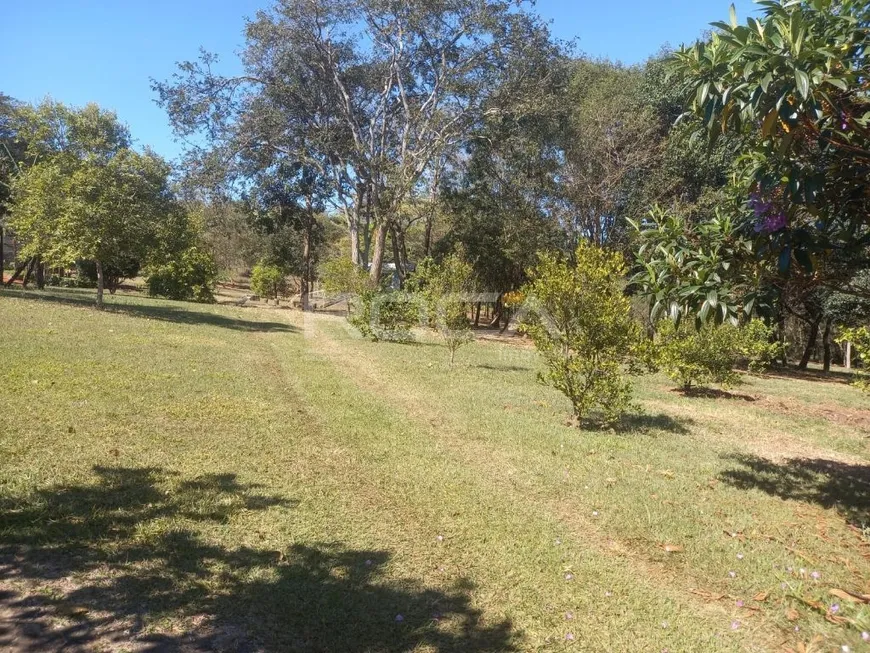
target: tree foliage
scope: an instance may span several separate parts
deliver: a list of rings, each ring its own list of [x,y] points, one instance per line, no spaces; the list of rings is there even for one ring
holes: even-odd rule
[[[759,320],[754,320],[742,326],[726,323],[705,323],[698,327],[690,321],[675,322],[666,319],[658,325],[655,344],[656,359],[659,367],[684,390],[697,386],[713,383],[728,387],[739,384],[741,375],[734,369],[741,361],[745,361],[752,372],[760,372],[768,366],[778,352],[778,344],[771,343],[772,329]]]
[[[215,56],[204,53],[198,62],[185,62],[173,81],[154,85],[179,134],[201,133],[224,155],[223,160],[272,161],[277,155],[316,169],[329,186],[329,196],[346,217],[354,263],[371,263],[373,281],[380,278],[387,237],[400,206],[411,197],[434,163],[459,148],[473,125],[480,120],[485,103],[506,76],[506,57],[525,49],[536,33],[546,32],[540,21],[509,0],[454,0],[419,3],[386,3],[379,0],[280,0],[268,11],[262,11],[247,25],[243,75],[229,79],[214,72]],[[244,165],[235,169],[245,177]]]
[[[641,221],[630,221],[635,234],[637,271],[631,282],[649,302],[650,318],[654,322],[665,315],[676,323],[685,318],[699,325],[708,321],[719,323],[729,321],[735,324],[743,317],[751,317],[755,311],[768,309],[770,300],[765,290],[765,268],[756,262],[751,241],[741,230],[738,222],[726,213],[715,213],[711,219],[703,222],[692,221],[683,215],[656,207]]]
[[[557,255],[542,254],[536,268],[530,271],[530,280],[522,289],[527,313],[520,328],[532,338],[547,367],[540,375],[541,381],[558,389],[571,401],[575,417],[579,420],[590,416],[594,410],[602,413],[606,422],[614,422],[630,405],[632,386],[625,373],[637,371],[642,339],[640,325],[630,316],[630,299],[623,294],[622,283],[625,267],[621,256],[581,241],[575,252],[573,265]]]
[[[262,260],[252,270],[250,285],[252,290],[258,295],[266,299],[271,299],[278,303],[281,297],[286,297],[289,291],[289,287],[284,273],[281,268]]]
[[[436,329],[443,339],[450,353],[450,364],[453,365],[456,353],[461,346],[473,340],[468,315],[468,307],[474,297],[475,287],[474,271],[471,265],[455,254],[451,254],[438,263],[431,259],[424,260],[413,277],[410,284],[423,299],[429,321]]]
[[[690,109],[714,139],[721,134],[738,134],[746,139],[739,169],[739,180],[754,211],[760,251],[777,257],[781,273],[787,273],[794,259],[810,273],[818,264],[817,259],[840,248],[865,249],[870,239],[867,217],[870,213],[870,113],[868,41],[870,37],[870,7],[862,0],[797,0],[777,2],[770,0],[762,2],[762,15],[740,26],[733,9],[730,23],[714,23],[715,31],[709,40],[678,51],[673,58],[674,70],[690,103]]]
[[[170,259],[149,265],[146,271],[146,283],[150,295],[163,297],[174,300],[210,303],[215,302],[214,293],[217,277],[217,271],[213,256],[194,244],[181,251],[175,253]]]

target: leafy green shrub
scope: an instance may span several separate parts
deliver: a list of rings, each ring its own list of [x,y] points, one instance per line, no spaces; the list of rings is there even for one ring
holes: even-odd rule
[[[450,353],[450,365],[454,363],[456,351],[463,345],[473,340],[473,335],[468,318],[467,307],[469,296],[474,290],[474,276],[472,266],[456,255],[450,255],[439,264],[430,259],[423,260],[408,285],[415,288],[425,307],[428,321],[441,335]]]
[[[282,270],[278,267],[267,263],[262,260],[252,269],[250,285],[254,293],[266,299],[272,299],[278,304],[280,297],[286,297],[289,291],[289,287],[285,276]]]
[[[658,366],[683,389],[712,383],[727,387],[738,384],[741,378],[734,368],[744,361],[752,372],[760,372],[768,366],[775,356],[780,345],[771,341],[772,329],[759,320],[754,320],[741,327],[728,323],[719,324],[707,323],[698,328],[694,322],[684,319],[678,325],[668,319],[660,323],[656,338],[656,349]]]
[[[348,319],[363,335],[375,341],[412,342],[414,338],[411,329],[420,323],[421,308],[418,298],[412,294],[398,291],[379,291],[368,289],[358,296],[354,314]]]
[[[759,373],[769,368],[772,363],[781,353],[786,344],[776,340],[773,327],[765,325],[763,321],[758,319],[754,319],[740,327],[738,362],[745,362],[750,372]]]
[[[55,274],[51,274],[46,281],[46,285],[51,287],[66,288],[86,288],[91,289],[96,287],[96,282],[77,276],[62,276]]]
[[[138,275],[141,267],[138,259],[127,257],[111,263],[104,263],[103,268],[104,285],[109,291],[113,295],[123,282]],[[96,262],[88,260],[80,260],[76,262],[77,275],[80,282],[79,287],[95,288],[97,284],[97,277]]]
[[[521,329],[532,338],[546,365],[546,371],[539,375],[540,381],[563,392],[572,403],[574,414],[578,421],[596,411],[603,414],[605,422],[613,422],[629,408],[633,385],[626,375],[640,372],[639,357],[643,345],[640,325],[630,315],[630,301],[623,293],[622,284],[625,268],[621,255],[582,242],[575,251],[576,265],[572,265],[553,255],[541,255],[537,267],[529,272],[531,280],[522,288],[527,313],[521,320]]]
[[[150,266],[147,272],[146,284],[150,295],[176,300],[210,303],[214,302],[214,289],[217,277],[217,269],[212,255],[193,245],[165,263]]]
[[[853,328],[841,329],[839,337],[836,339],[836,343],[843,344],[850,341],[858,356],[862,367],[854,372],[853,384],[865,392],[870,392],[870,375],[866,372],[870,363],[870,331],[865,327]]]
[[[345,257],[328,260],[320,266],[319,276],[323,289],[328,293],[334,295],[348,295],[347,305],[348,315],[354,308],[354,302],[356,298],[371,290],[371,282],[367,273],[361,268]]]

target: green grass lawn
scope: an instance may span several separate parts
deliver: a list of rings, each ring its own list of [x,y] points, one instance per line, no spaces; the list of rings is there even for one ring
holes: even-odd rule
[[[482,340],[461,350],[451,371],[446,349],[435,341],[406,346],[355,339],[343,319],[324,316],[305,320],[294,311],[191,305],[116,295],[102,314],[92,309],[87,292],[5,293],[0,300],[0,648],[81,646],[85,650],[500,651],[549,650],[624,651],[869,650],[860,633],[870,629],[870,606],[830,591],[870,592],[870,401],[838,375],[751,377],[726,396],[682,396],[658,375],[639,380],[637,396],[643,412],[630,416],[614,431],[579,430],[566,425],[570,407],[559,394],[536,383],[537,358],[527,347]]]

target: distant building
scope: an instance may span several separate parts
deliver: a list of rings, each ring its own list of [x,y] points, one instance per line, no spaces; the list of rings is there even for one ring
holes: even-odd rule
[[[399,289],[401,286],[401,281],[395,263],[390,263],[384,262],[381,268],[383,277],[389,274],[391,278],[391,282],[390,284],[393,289]],[[416,263],[408,262],[406,266],[406,273],[410,273],[416,271]],[[367,270],[371,271],[371,263],[366,266]]]

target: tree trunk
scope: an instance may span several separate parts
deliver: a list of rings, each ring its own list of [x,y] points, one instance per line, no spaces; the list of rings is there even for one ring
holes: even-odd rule
[[[424,257],[429,257],[431,252],[431,239],[433,223],[433,218],[431,214],[428,214],[426,218],[425,225],[424,237],[423,250]]]
[[[493,317],[491,321],[488,326],[490,328],[498,328],[501,320],[502,314],[502,297],[500,294],[494,306]]]
[[[11,286],[20,276],[28,266],[30,261],[27,260],[17,265],[13,273],[12,277],[4,283],[7,287]]]
[[[40,257],[37,257],[35,271],[37,288],[42,291],[45,287],[45,266],[42,261]]]
[[[358,224],[349,224],[349,230],[351,254],[351,259],[354,265],[358,266],[362,265],[360,254],[359,229]]]
[[[476,305],[474,324],[475,328],[479,327],[479,323],[481,314],[481,302],[477,302]]]
[[[97,279],[97,289],[96,306],[99,310],[103,309],[104,282],[103,267],[100,260],[95,260]]]
[[[36,259],[35,258],[28,260],[26,271],[23,280],[22,284],[23,288],[27,288],[34,271]]]
[[[303,267],[300,288],[300,298],[301,308],[304,312],[309,310],[309,298],[311,278],[311,254],[312,226],[310,218],[306,225],[303,236]]]
[[[399,235],[399,230],[393,225],[390,226],[390,231],[393,253],[393,258],[396,271],[399,280],[400,288],[404,287],[406,276],[406,272],[405,261],[402,254],[401,247],[401,243]]]
[[[830,372],[832,359],[831,335],[832,327],[832,320],[830,317],[825,320],[825,327],[823,337],[824,367],[824,371],[826,374]]]
[[[803,355],[797,369],[806,370],[813,351],[816,345],[819,333],[819,329],[821,321],[821,317],[815,319],[810,328],[808,339]]]
[[[778,339],[780,344],[781,358],[782,364],[785,368],[788,364],[788,350],[786,345],[785,320],[785,316],[780,309],[780,314],[778,320]]]
[[[4,227],[0,224],[0,285],[2,285],[4,280],[4,274],[5,258],[4,260],[5,248],[4,236],[5,234]]]
[[[370,278],[375,285],[379,285],[382,277],[382,268],[384,260],[386,244],[386,237],[390,225],[386,222],[382,222],[377,227],[376,231],[375,246],[371,261]]]

